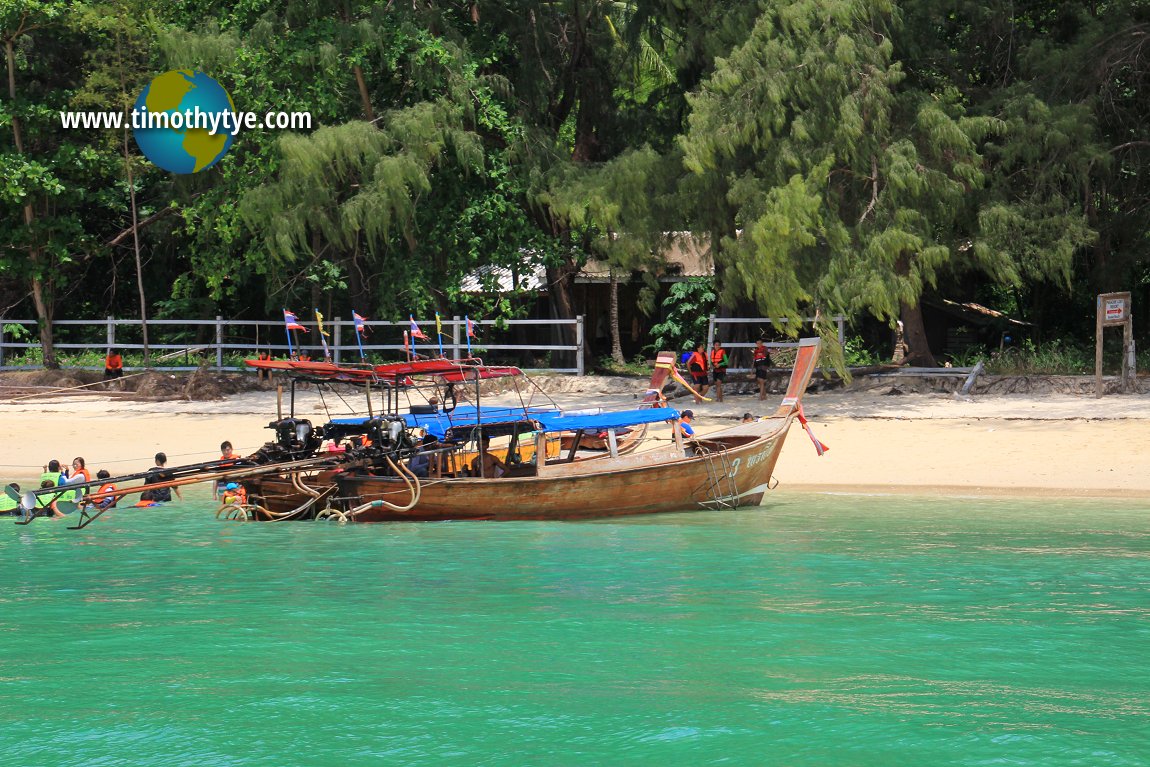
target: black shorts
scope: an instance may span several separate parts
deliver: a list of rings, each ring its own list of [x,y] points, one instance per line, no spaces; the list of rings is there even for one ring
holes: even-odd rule
[[[692,372],[691,375],[692,381],[695,385],[702,386],[708,384],[708,377],[705,372],[701,373],[696,373]]]
[[[714,382],[717,383],[725,381],[726,375],[726,369],[717,369],[712,372],[712,377]]]
[[[113,378],[119,378],[123,377],[123,369],[114,369],[106,368],[104,372],[104,378],[108,379]]]
[[[768,366],[761,365],[757,365],[754,369],[754,375],[756,379],[765,380],[768,378],[769,368]]]

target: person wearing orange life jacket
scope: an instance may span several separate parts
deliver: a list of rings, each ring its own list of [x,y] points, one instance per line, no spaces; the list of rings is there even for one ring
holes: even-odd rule
[[[715,339],[713,345],[710,357],[712,370],[712,377],[716,390],[716,398],[718,402],[723,402],[723,385],[729,365],[730,359],[725,349],[723,349],[720,339]]]
[[[97,472],[97,479],[104,481],[97,491],[88,496],[86,503],[89,503],[97,509],[102,510],[115,507],[118,498],[115,493],[116,489],[115,485],[107,481],[110,477],[110,473],[106,470],[102,469]]]
[[[688,359],[687,367],[696,391],[695,402],[701,404],[709,388],[707,370],[708,364],[704,351],[705,345],[700,342]]]
[[[230,504],[237,504],[241,505],[247,503],[246,489],[242,486],[232,481],[225,486],[224,493],[222,497],[222,501],[225,505]]]

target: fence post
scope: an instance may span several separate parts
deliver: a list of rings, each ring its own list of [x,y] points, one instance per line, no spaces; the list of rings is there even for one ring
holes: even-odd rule
[[[108,351],[115,346],[115,322],[113,316],[108,316],[106,319],[107,323],[106,328],[106,335]]]
[[[223,317],[217,314],[216,319],[216,336],[215,340],[216,348],[216,370],[222,370],[223,366]]]
[[[0,368],[3,368],[4,364],[4,318],[0,316]]]
[[[836,318],[838,329],[838,340],[840,347],[845,347],[845,337],[844,316],[839,314]]]
[[[459,337],[460,319],[459,315],[453,315],[452,322],[452,358],[456,360],[460,359]]]
[[[341,344],[341,319],[338,315],[334,320],[333,351],[333,360],[334,364],[339,364],[340,360]]]
[[[584,315],[578,315],[576,319],[577,375],[581,376],[585,376],[584,345]]]

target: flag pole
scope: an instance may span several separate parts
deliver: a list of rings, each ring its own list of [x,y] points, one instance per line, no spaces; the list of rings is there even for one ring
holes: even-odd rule
[[[283,309],[285,320],[285,333],[287,337],[287,342],[289,350],[289,359],[295,359],[295,354],[292,341],[291,331],[286,320],[287,310]]]
[[[471,336],[472,332],[471,328],[472,328],[471,322],[468,315],[465,315],[465,334],[467,346],[468,358],[472,358]]]
[[[357,343],[361,357],[361,361],[366,363],[366,355],[363,348],[362,341],[362,336],[366,329],[365,325],[363,324],[364,320],[353,310],[353,318],[358,318],[354,320]]]
[[[444,358],[443,342],[441,322],[439,311],[438,310],[435,314],[437,330],[437,336],[440,358]]]
[[[323,328],[323,319],[322,315],[318,309],[314,309],[317,325],[321,340],[322,347],[324,351],[324,356],[325,362],[331,362],[331,353],[326,338],[326,333]]]

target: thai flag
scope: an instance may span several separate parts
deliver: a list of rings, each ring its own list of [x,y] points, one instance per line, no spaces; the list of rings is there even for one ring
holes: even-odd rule
[[[418,339],[426,341],[430,339],[426,336],[418,326],[413,317],[413,315],[409,315],[410,325],[410,332],[412,340]]]
[[[299,330],[305,332],[309,332],[308,329],[300,324],[296,315],[285,309],[283,310],[285,326],[289,330]]]
[[[468,337],[479,339],[477,335],[474,328],[474,324],[468,317],[466,320],[466,332]]]
[[[367,329],[365,323],[366,318],[363,317],[353,310],[353,318],[356,332],[362,335],[366,335]]]

